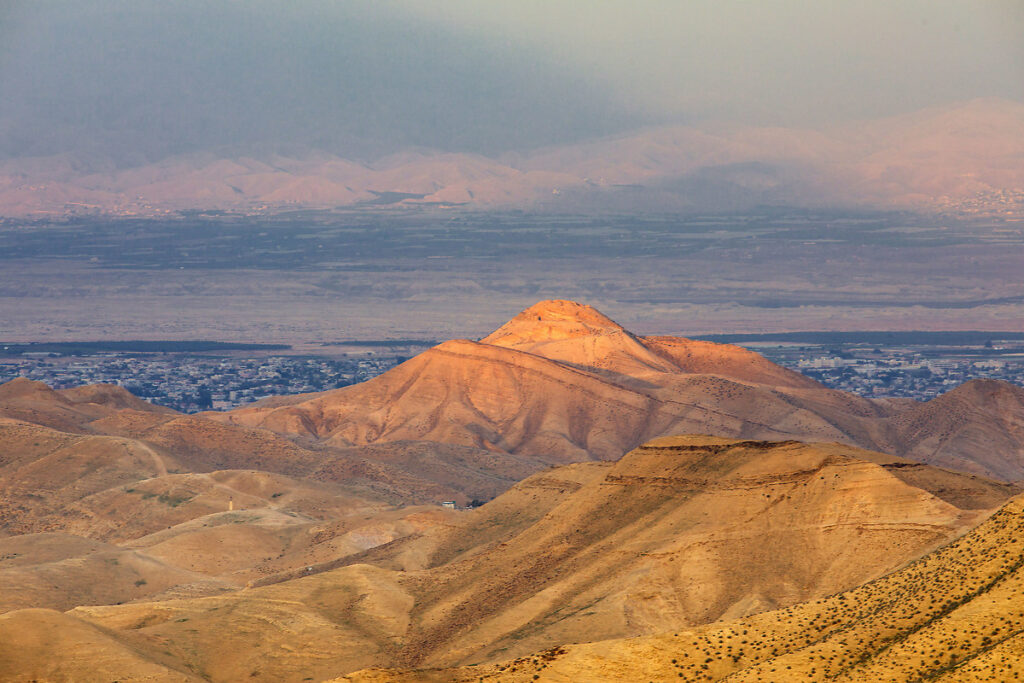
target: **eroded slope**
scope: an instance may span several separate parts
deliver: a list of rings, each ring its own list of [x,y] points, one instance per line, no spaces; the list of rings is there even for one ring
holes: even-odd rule
[[[730,440],[708,437],[675,437],[655,441],[615,463],[582,463],[539,473],[483,507],[376,546],[341,563],[314,566],[309,574],[224,595],[77,609],[72,613],[137,648],[167,647],[181,665],[217,680],[300,678],[387,664],[452,664],[486,661],[594,638],[647,634],[753,613],[840,591],[882,574],[961,533],[1017,489],[1008,486],[845,446]]]
[[[1024,479],[1024,390],[1002,382],[971,384],[925,404],[869,399],[830,389],[740,347],[669,337],[639,337],[590,307],[570,301],[540,301],[480,341],[448,341],[365,383],[319,394],[263,402],[209,418],[336,446],[376,444],[412,440],[457,444],[500,454],[514,454],[541,463],[616,459],[624,452],[652,438],[668,434],[705,433],[734,438],[841,442],[1009,480]]]
[[[560,647],[492,666],[445,670],[397,672],[367,671],[346,678],[351,681],[535,681],[603,680],[612,681],[659,680],[717,681],[1010,681],[1024,674],[1024,502],[1019,496],[969,533],[891,575],[838,595],[735,621],[651,637]]]

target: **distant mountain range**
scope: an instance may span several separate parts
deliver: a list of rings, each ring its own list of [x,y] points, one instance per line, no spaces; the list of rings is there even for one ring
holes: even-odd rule
[[[818,130],[714,126],[684,126],[653,128],[596,141],[487,158],[477,155],[416,150],[365,163],[315,151],[301,156],[223,156],[211,153],[174,157],[134,168],[115,168],[99,160],[63,156],[0,160],[0,216],[54,216],[95,213],[156,216],[183,210],[215,210],[258,213],[298,208],[321,209],[391,205],[427,205],[560,210],[737,210],[757,205],[891,208],[1018,216],[1024,212],[1024,103],[984,98],[952,106]]]

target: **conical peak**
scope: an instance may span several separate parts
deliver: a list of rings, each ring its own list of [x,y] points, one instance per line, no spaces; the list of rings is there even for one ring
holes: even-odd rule
[[[521,321],[562,322],[584,324],[597,328],[607,328],[617,330],[623,329],[620,325],[590,306],[569,300],[563,300],[554,299],[539,302],[521,312],[512,320]]]
[[[488,344],[509,345],[527,342],[542,342],[618,332],[624,332],[624,328],[590,306],[567,300],[548,300],[537,303],[523,311],[482,341]]]

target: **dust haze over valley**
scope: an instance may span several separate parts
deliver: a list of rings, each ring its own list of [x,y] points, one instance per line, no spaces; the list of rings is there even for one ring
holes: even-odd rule
[[[1024,13],[1019,2],[667,2],[471,1],[33,2],[0,1],[0,680],[25,681],[947,681],[1012,680],[1024,672],[1021,526],[1024,488],[1024,126]]]
[[[0,302],[5,342],[114,339],[209,339],[244,342],[301,343],[347,340],[479,338],[519,310],[545,297],[588,301],[637,332],[683,335],[804,330],[1024,330],[1024,282],[1017,276],[1024,256],[1019,223],[882,213],[831,213],[778,210],[716,216],[540,215],[393,210],[386,212],[268,218],[83,219],[47,226],[13,222],[0,226]]]
[[[1021,221],[1024,216],[1024,49],[1024,13],[1016,2],[955,3],[845,3],[813,8],[792,1],[759,8],[740,2],[602,4],[582,13],[572,2],[476,3],[367,2],[129,3],[105,0],[93,4],[4,2],[0,9],[0,314],[6,322],[1,341],[196,338],[293,343],[355,339],[481,337],[507,317],[540,299],[565,297],[594,304],[633,330],[673,334],[863,329],[1021,330]]]

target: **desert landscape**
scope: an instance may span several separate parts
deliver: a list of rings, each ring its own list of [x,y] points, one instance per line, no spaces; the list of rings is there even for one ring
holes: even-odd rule
[[[864,398],[832,390],[741,347],[663,336],[637,336],[586,304],[554,299],[533,305],[479,341],[449,340],[364,383],[318,394],[280,397],[233,410],[185,415],[141,401],[119,387],[99,385],[56,391],[38,382],[18,379],[0,386],[2,519],[0,547],[4,677],[71,681],[90,676],[179,680],[536,680],[621,680],[653,678],[778,680],[779,666],[808,678],[902,676],[908,668],[902,649],[923,654],[914,675],[980,670],[989,665],[993,640],[967,637],[937,658],[926,632],[944,633],[983,605],[1000,604],[1000,648],[1016,627],[998,600],[1010,599],[1018,558],[1011,539],[1024,458],[1024,389],[999,381],[973,381],[929,402]]]
[[[1012,682],[1024,675],[1024,10],[1020,0],[862,2],[430,1],[0,1],[0,683],[321,683]]]

